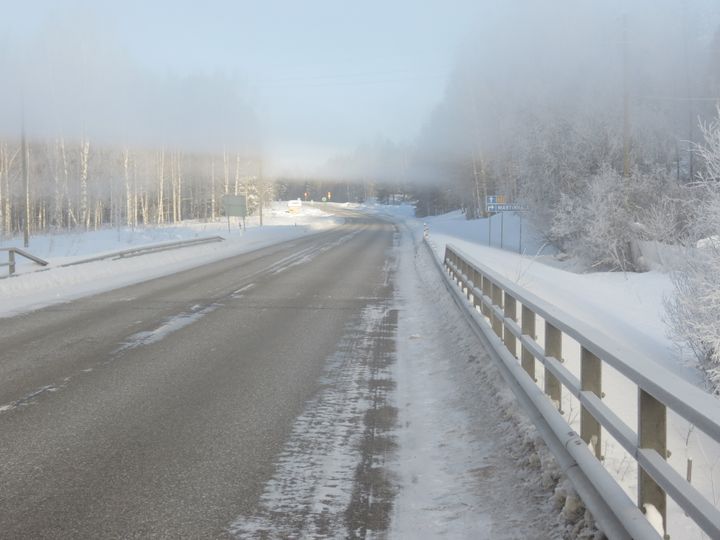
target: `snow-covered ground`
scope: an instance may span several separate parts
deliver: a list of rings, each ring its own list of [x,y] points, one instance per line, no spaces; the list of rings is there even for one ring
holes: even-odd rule
[[[126,228],[44,235],[31,238],[28,252],[50,262],[44,269],[18,256],[18,276],[0,280],[0,317],[11,316],[50,304],[64,302],[84,296],[163,276],[287,240],[329,229],[343,222],[341,218],[316,208],[304,207],[296,214],[289,213],[285,203],[277,203],[264,214],[263,227],[259,226],[257,217],[248,218],[246,231],[240,230],[237,218],[232,218],[230,229],[225,218],[212,223],[185,221],[181,224],[146,227],[133,230]],[[117,260],[106,260],[66,267],[60,265],[134,247],[147,246],[170,241],[186,240],[221,235],[226,241],[149,254],[137,257]],[[0,243],[0,247],[22,247],[22,238],[14,238]],[[6,253],[0,251],[0,260],[6,263]],[[0,267],[1,275],[6,275],[7,267]]]
[[[568,524],[559,515],[562,509],[573,508],[573,503],[565,499],[568,492],[562,486],[553,494],[553,489],[561,474],[534,428],[519,409],[512,393],[504,384],[497,370],[457,309],[427,251],[408,230],[402,243],[396,290],[400,314],[398,326],[396,375],[399,418],[397,435],[398,451],[395,467],[401,488],[396,498],[390,537],[399,539],[434,538],[502,539],[561,538],[575,526],[583,528],[582,516],[568,515]]]
[[[438,256],[442,257],[446,244],[451,243],[479,262],[487,266],[575,318],[583,321],[634,354],[644,356],[700,388],[705,389],[704,379],[690,355],[668,338],[664,317],[663,299],[671,292],[672,286],[668,275],[658,271],[637,274],[612,272],[576,273],[550,255],[536,256],[542,243],[536,244],[522,255],[517,252],[517,246],[501,249],[487,246],[487,223],[482,220],[467,221],[459,212],[420,220],[410,217],[412,208],[371,205],[368,211],[395,215],[405,220],[417,238],[421,237],[424,224],[428,226],[431,240]],[[671,455],[668,460],[681,475],[685,477],[688,459],[692,460],[694,486],[715,505],[720,504],[720,446],[673,413],[668,414],[668,445]],[[637,392],[634,386],[611,368],[604,366],[603,387],[606,394],[605,402],[631,427],[636,425]],[[603,432],[604,465],[633,499],[637,495],[637,473],[634,461],[607,433]],[[675,504],[669,501],[669,534],[675,538],[706,538]],[[563,343],[563,353],[567,368],[579,377],[579,345],[565,336]],[[579,431],[579,403],[565,392],[562,409],[568,422]],[[542,325],[538,324],[539,343],[543,342]],[[526,230],[527,239],[533,235]],[[543,372],[539,371],[540,385]],[[552,253],[545,248],[542,253]]]

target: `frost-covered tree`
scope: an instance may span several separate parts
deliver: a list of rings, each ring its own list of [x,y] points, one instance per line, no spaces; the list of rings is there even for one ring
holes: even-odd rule
[[[638,243],[640,239],[657,239],[660,233],[656,229],[656,224],[648,220],[648,216],[654,216],[659,209],[671,206],[665,196],[675,185],[673,177],[663,170],[646,173],[635,170],[629,177],[625,177],[608,165],[604,165],[597,173],[586,178],[584,185],[577,188],[573,194],[561,193],[549,234],[550,239],[593,269],[634,271],[643,269]]]
[[[697,182],[690,188],[695,190],[698,209],[692,228],[695,245],[689,249],[682,265],[673,275],[675,293],[668,301],[666,307],[673,337],[687,344],[704,367],[715,392],[720,394],[720,296],[720,107],[718,107],[718,117],[710,123],[700,126],[706,142],[696,148],[697,153],[702,160],[705,168],[697,177]]]

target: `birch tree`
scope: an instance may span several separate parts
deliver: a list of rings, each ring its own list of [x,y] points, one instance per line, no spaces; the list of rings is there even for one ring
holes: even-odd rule
[[[80,147],[80,220],[86,230],[90,229],[90,220],[91,216],[90,212],[88,194],[88,169],[89,149],[90,145],[88,139],[82,139]]]

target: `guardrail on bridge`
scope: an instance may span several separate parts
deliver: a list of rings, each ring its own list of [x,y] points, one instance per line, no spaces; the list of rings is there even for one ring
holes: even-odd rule
[[[645,515],[645,510],[662,516],[663,530],[667,531],[667,497],[671,498],[710,538],[720,538],[720,510],[667,462],[667,409],[671,410],[720,444],[720,401],[649,360],[634,354],[630,362],[627,351],[614,347],[609,339],[584,323],[563,312],[485,266],[473,261],[459,249],[448,244],[442,262],[437,258],[426,236],[424,241],[444,275],[456,301],[464,306],[481,338],[492,348],[504,377],[528,412],[555,457],[605,534],[611,538],[662,538]],[[605,468],[600,460],[602,428],[614,438],[638,464],[637,504],[628,496]],[[604,365],[611,366],[637,388],[637,427],[628,426],[603,400],[602,376]],[[581,403],[580,434],[576,433],[559,411],[563,391],[569,392]],[[562,334],[572,337],[580,346],[580,378],[563,365]],[[538,317],[544,321],[544,344],[538,343],[535,328]],[[536,360],[542,365],[544,386],[540,389],[535,378]]]

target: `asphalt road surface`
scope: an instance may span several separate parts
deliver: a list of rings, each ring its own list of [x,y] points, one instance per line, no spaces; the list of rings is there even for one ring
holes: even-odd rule
[[[229,527],[240,516],[256,515],[262,490],[277,468],[278,455],[285,447],[296,418],[327,381],[322,378],[328,360],[347,344],[347,327],[371,306],[386,306],[394,293],[389,265],[395,232],[393,224],[369,218],[352,218],[342,227],[165,277],[0,321],[0,538],[213,538],[230,536]],[[379,515],[355,489],[351,508],[344,514],[358,532]],[[369,346],[370,356],[383,352],[377,344]]]

